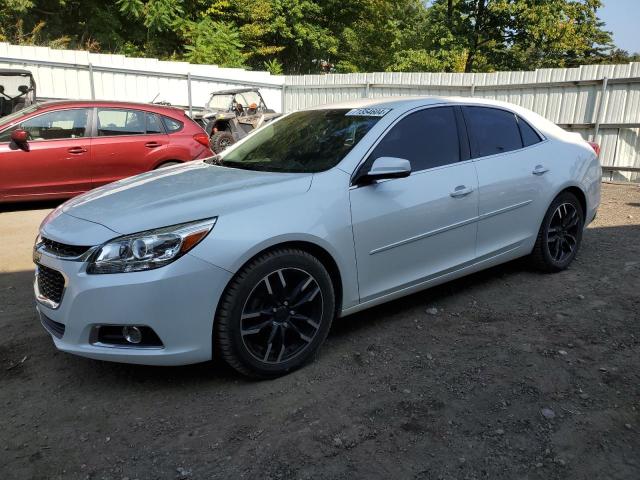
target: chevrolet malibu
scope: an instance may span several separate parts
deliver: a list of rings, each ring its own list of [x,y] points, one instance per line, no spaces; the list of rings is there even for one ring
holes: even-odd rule
[[[595,217],[600,199],[601,170],[596,147],[528,110],[495,101],[430,98],[357,101],[287,114],[216,157],[120,180],[66,202],[44,219],[34,250],[36,269],[35,292],[40,319],[58,349],[90,358],[140,364],[175,365],[209,361],[215,352],[242,374],[271,378],[296,369],[312,358],[326,338],[333,319],[526,255],[537,268],[551,273],[566,269],[577,254],[585,226]]]
[[[50,199],[65,199],[113,181],[154,169],[211,156],[208,135],[180,109],[161,105],[103,101],[52,101],[34,104],[13,114],[0,119],[0,202],[8,202]]]

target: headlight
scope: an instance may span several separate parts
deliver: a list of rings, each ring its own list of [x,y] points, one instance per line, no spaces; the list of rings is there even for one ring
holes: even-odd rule
[[[87,270],[87,274],[100,274],[132,272],[149,270],[162,267],[170,263],[186,253],[198,244],[211,230],[216,222],[217,218],[177,225],[128,235],[114,239],[99,247],[91,256]]]

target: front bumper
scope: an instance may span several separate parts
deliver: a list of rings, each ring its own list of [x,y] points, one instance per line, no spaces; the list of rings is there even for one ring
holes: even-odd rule
[[[152,365],[181,365],[201,362],[212,359],[212,327],[216,308],[221,295],[231,277],[231,273],[188,254],[164,267],[149,271],[118,274],[87,275],[85,262],[68,261],[44,254],[38,260],[39,264],[60,271],[65,278],[65,288],[59,305],[55,308],[51,303],[36,300],[36,306],[42,322],[44,316],[64,326],[64,333],[61,338],[51,337],[59,350],[99,360]],[[97,325],[130,325],[147,326],[153,329],[162,341],[164,347],[106,346],[92,344],[91,333]]]

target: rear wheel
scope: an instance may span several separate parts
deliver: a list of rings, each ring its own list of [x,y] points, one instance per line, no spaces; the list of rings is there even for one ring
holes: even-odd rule
[[[211,136],[211,145],[213,150],[216,154],[220,153],[235,142],[232,133],[225,131],[217,132]]]
[[[550,272],[556,272],[566,269],[574,259],[580,246],[584,224],[584,216],[581,204],[571,192],[564,192],[554,199],[545,216],[539,231],[535,246],[530,257],[533,265],[540,270]]]
[[[281,249],[261,255],[241,270],[231,283],[223,295],[215,322],[214,335],[219,353],[226,362],[242,374],[262,378],[276,377],[296,369],[312,359],[327,336],[335,311],[335,299],[333,287],[329,274],[320,261],[308,253],[297,249]]]

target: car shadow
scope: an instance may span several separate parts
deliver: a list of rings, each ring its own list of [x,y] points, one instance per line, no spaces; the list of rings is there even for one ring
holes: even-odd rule
[[[36,210],[53,209],[57,207],[67,200],[39,200],[41,201],[18,202],[14,202],[0,203],[0,213],[5,212],[12,212],[25,211]]]
[[[161,367],[134,365],[97,361],[60,353],[55,350],[48,335],[40,325],[33,308],[33,271],[0,273],[0,329],[6,333],[0,339],[0,370],[8,369],[0,373],[0,379],[12,376],[20,370],[11,365],[24,356],[46,359],[39,367],[70,371],[89,382],[109,382],[112,386],[142,383],[168,389],[191,383],[220,384],[250,382],[219,360],[193,365],[173,367]],[[528,275],[528,284],[537,282],[535,275],[543,282],[549,275],[533,271],[522,258],[383,304],[335,321],[325,346],[330,351],[333,344],[355,335],[364,335],[384,323],[391,329],[394,323],[415,312],[416,308],[451,301],[471,291],[495,284],[500,288],[513,288],[515,278],[524,274]],[[574,280],[584,286],[592,282],[593,271],[583,266],[587,264],[601,266],[615,258],[622,268],[634,268],[638,261],[638,245],[632,241],[640,238],[640,224],[627,226],[590,228],[585,233],[583,247],[577,260],[568,271],[590,279]],[[502,287],[505,282],[510,283],[512,287]]]

